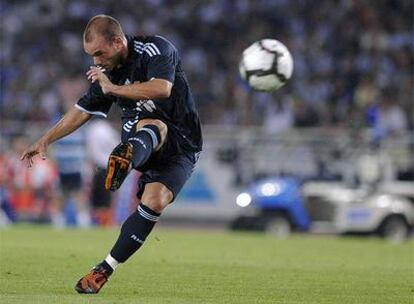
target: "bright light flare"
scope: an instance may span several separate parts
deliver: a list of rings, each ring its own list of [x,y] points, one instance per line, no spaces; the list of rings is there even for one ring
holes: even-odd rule
[[[261,186],[261,191],[262,195],[267,196],[275,196],[279,194],[281,190],[281,189],[280,185],[276,183],[266,183]]]
[[[246,207],[251,203],[252,199],[250,195],[250,194],[243,192],[245,193],[241,193],[237,196],[236,201],[237,205],[241,207]]]

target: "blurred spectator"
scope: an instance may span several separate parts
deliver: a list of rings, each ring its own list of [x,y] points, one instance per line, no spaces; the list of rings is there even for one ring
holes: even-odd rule
[[[371,124],[373,129],[374,137],[377,140],[392,136],[396,136],[404,134],[408,129],[407,115],[403,108],[399,104],[395,99],[395,93],[390,90],[384,90],[379,103],[375,104],[368,109],[368,119]]]
[[[78,130],[55,143],[53,149],[53,155],[57,163],[59,175],[61,193],[59,201],[52,215],[52,221],[55,226],[60,228],[69,225],[78,225],[81,227],[88,227],[91,223],[89,208],[86,194],[85,181],[84,177],[86,165],[86,156],[85,135],[82,130]]]
[[[10,194],[10,175],[9,177],[10,172],[8,166],[8,162],[5,147],[5,143],[0,136],[0,168],[2,168],[0,171],[0,227],[8,225],[11,222],[15,221],[15,212],[11,205]]]
[[[307,104],[303,104],[295,101],[294,106],[295,107],[294,114],[295,114],[294,121],[294,125],[297,127],[314,127],[318,125],[320,120],[320,118],[318,113],[314,108]]]
[[[355,106],[361,109],[366,109],[377,101],[379,96],[379,91],[377,87],[375,86],[373,81],[371,77],[364,77],[359,84],[356,90],[355,95]]]
[[[67,225],[78,225],[81,227],[87,227],[91,225],[90,213],[85,184],[85,169],[87,164],[86,153],[86,144],[85,131],[81,129],[55,142],[53,149],[53,155],[57,163],[59,174],[60,186],[61,192],[60,199],[52,215],[52,223],[57,227],[63,227]],[[60,101],[63,113],[72,107],[81,94],[85,87],[84,81],[79,78],[64,78],[58,82],[56,99]]]
[[[43,160],[37,159],[36,165],[31,168],[27,168],[25,164],[20,161],[20,155],[28,145],[28,141],[26,137],[22,135],[18,135],[13,138],[11,146],[12,149],[7,156],[6,164],[5,168],[8,173],[8,180],[10,192],[10,201],[13,208],[18,215],[18,219],[34,221],[48,221],[50,208],[56,200],[56,193],[57,175],[56,168],[53,162],[47,159]]]
[[[87,148],[87,152],[88,158],[93,167],[93,175],[92,179],[90,200],[92,209],[93,218],[99,225],[108,226],[113,223],[112,200],[112,196],[110,191],[105,189],[106,169],[109,155],[113,149],[120,141],[118,133],[115,129],[111,127],[107,120],[99,117],[97,117],[89,123],[86,130]]]
[[[284,98],[284,100],[277,100],[267,105],[264,117],[264,124],[263,126],[266,133],[271,134],[276,134],[290,129],[293,127],[294,121],[293,103],[291,98]]]

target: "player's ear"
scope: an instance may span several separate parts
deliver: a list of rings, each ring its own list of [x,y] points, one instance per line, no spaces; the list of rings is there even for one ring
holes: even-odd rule
[[[120,51],[122,47],[122,38],[120,36],[116,36],[112,38],[112,42],[115,47],[117,51]]]

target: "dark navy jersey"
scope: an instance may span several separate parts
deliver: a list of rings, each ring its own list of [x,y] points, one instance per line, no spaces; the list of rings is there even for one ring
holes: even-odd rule
[[[137,82],[145,82],[155,78],[169,80],[173,85],[170,97],[166,98],[147,100],[132,100],[103,94],[100,86],[97,82],[92,84],[89,90],[77,103],[76,107],[85,112],[106,117],[113,103],[122,108],[123,121],[136,122],[144,118],[159,119],[168,125],[168,139],[176,141],[177,149],[192,152],[199,152],[202,148],[202,138],[199,118],[195,106],[192,94],[185,75],[182,69],[179,55],[173,44],[161,36],[141,36],[133,37],[127,36],[128,44],[128,55],[126,61],[121,67],[105,72],[112,83],[119,85],[125,85]]]

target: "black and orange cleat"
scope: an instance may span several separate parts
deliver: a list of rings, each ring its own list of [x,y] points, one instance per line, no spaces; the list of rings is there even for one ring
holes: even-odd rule
[[[113,150],[109,157],[107,169],[107,174],[105,182],[105,188],[108,190],[115,191],[120,188],[121,185],[125,179],[131,169],[132,156],[133,146],[129,143],[122,143],[117,146]]]
[[[76,285],[75,288],[76,291],[81,294],[97,294],[104,285],[108,280],[111,273],[101,265],[99,264],[93,268],[90,272],[79,280]]]

